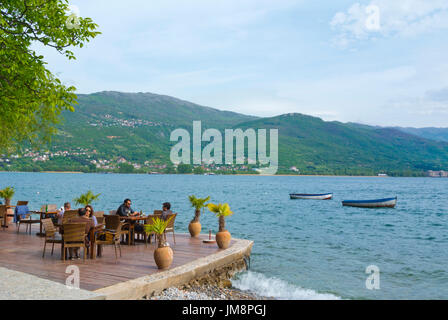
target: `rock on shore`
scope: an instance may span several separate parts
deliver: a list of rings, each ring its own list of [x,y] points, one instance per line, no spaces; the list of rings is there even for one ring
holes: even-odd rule
[[[232,288],[224,288],[207,284],[205,285],[199,285],[185,286],[181,288],[170,288],[163,290],[160,294],[147,298],[150,300],[267,300],[273,298],[261,297],[249,292],[244,292],[240,290]]]

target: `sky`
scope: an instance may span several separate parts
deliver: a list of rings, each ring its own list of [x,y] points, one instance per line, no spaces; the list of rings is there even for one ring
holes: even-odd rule
[[[102,33],[83,48],[74,50],[77,60],[70,61],[50,48],[36,48],[45,58],[49,67],[66,85],[75,85],[79,94],[110,90],[128,92],[149,92],[168,95],[218,109],[265,117],[296,112],[320,117],[329,121],[356,122],[381,126],[448,127],[448,0],[328,0],[324,1],[302,0],[144,0],[113,1],[109,0],[72,0],[72,10],[79,16],[93,18]]]

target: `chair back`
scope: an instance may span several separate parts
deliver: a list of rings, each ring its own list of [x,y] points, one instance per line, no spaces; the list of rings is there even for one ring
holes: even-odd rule
[[[145,224],[150,225],[152,225],[154,222],[155,218],[160,218],[156,215],[148,215],[145,221]]]
[[[173,218],[169,221],[167,226],[166,229],[173,229],[174,227],[175,221],[177,214],[178,213],[174,213],[172,214],[168,214],[166,218],[166,220],[170,219],[171,217]]]
[[[15,206],[28,205],[29,202],[27,201],[17,201],[17,205]]]
[[[109,213],[111,215],[116,215],[117,210],[110,210]]]
[[[67,210],[66,212],[65,210],[62,220],[62,224],[66,224],[70,222],[70,220],[77,216],[78,214],[78,210]]]
[[[156,215],[162,215],[163,211],[161,210],[154,210],[153,214]]]
[[[104,217],[104,211],[95,211],[94,214],[95,217],[98,218]]]
[[[79,242],[83,243],[85,240],[85,230],[86,228],[85,223],[68,223],[63,225],[64,231],[64,242]]]
[[[118,225],[120,224],[120,216],[116,215],[106,215],[105,217],[104,215],[105,221],[105,228],[109,230],[116,230]]]
[[[7,205],[0,205],[0,218],[4,218],[5,216],[7,211],[6,206]]]
[[[42,219],[42,223],[44,228],[46,237],[53,237],[55,234],[56,233],[56,229],[53,223],[51,218],[45,218],[47,219]]]
[[[40,210],[41,212],[45,212],[47,210],[49,212],[53,212],[58,211],[58,208],[56,204],[45,204],[44,206],[43,204]]]
[[[96,218],[99,225],[100,224],[104,224],[105,222],[105,217],[104,216],[102,217],[98,217]]]

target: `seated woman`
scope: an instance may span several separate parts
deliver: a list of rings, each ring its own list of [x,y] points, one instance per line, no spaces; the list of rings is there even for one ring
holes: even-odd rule
[[[86,216],[91,219],[94,223],[94,226],[97,226],[98,224],[97,218],[94,215],[94,211],[92,206],[90,205],[86,205],[85,208],[86,212]]]

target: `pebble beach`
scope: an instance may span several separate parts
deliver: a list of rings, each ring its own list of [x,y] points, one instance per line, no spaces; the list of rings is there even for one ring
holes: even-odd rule
[[[243,291],[232,288],[223,288],[211,285],[203,285],[199,286],[193,285],[195,286],[185,286],[181,288],[170,288],[163,290],[160,294],[147,298],[149,300],[272,300],[273,298],[259,296],[250,292]]]

